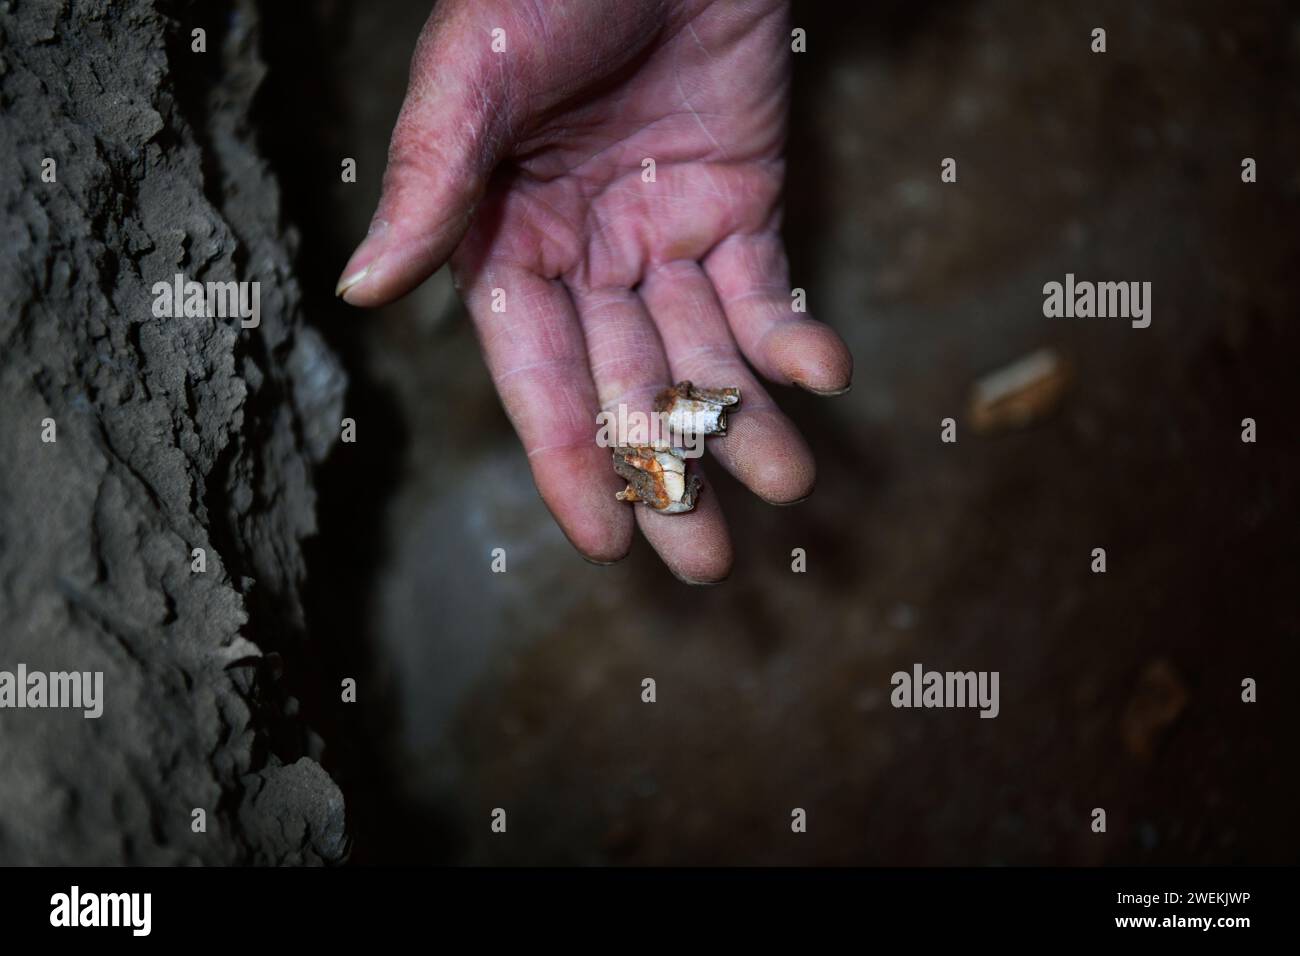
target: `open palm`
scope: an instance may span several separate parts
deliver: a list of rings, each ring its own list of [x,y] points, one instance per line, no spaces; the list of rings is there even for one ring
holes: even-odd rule
[[[383,305],[419,284],[449,257],[501,399],[525,446],[540,494],[571,541],[591,561],[614,561],[628,552],[634,519],[676,576],[696,584],[721,580],[729,573],[733,552],[717,497],[706,492],[693,513],[669,516],[619,502],[608,450],[595,446],[595,414],[600,409],[650,410],[654,394],[674,380],[741,388],[743,401],[726,434],[708,445],[719,462],[758,495],[773,503],[792,503],[810,494],[816,472],[806,444],[751,373],[828,395],[846,390],[852,373],[848,350],[831,330],[794,310],[779,230],[791,35],[784,0],[705,0],[550,3],[545,0],[451,0],[439,6],[419,39],[408,94],[393,137],[383,193],[370,233],[345,268],[339,291],[352,305]]]

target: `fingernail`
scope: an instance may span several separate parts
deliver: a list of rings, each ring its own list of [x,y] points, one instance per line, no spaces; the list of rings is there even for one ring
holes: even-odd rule
[[[388,228],[388,223],[382,220],[376,220],[371,223],[366,236],[350,258],[335,289],[335,294],[347,301],[349,292],[355,289],[368,279],[372,273],[382,253],[382,239]]]
[[[763,500],[768,504],[779,507],[791,507],[802,503],[811,498],[813,492],[811,490],[809,493],[799,498],[787,501],[781,501],[763,498]]]
[[[365,279],[370,270],[370,266],[368,265],[350,274],[346,274],[340,278],[335,291],[336,296],[341,297],[346,301],[346,293]]]
[[[842,395],[847,393],[852,389],[852,382],[839,389],[818,389],[805,384],[796,380],[795,384],[807,391],[813,394],[824,397],[832,397]]]
[[[689,578],[669,569],[679,581],[692,587],[712,587],[725,582],[730,575],[730,572],[724,577],[714,580],[697,580]]]

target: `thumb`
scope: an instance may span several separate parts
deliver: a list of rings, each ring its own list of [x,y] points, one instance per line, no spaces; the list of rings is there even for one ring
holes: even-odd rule
[[[411,291],[441,266],[461,240],[492,170],[509,147],[506,83],[507,58],[492,51],[492,33],[466,17],[469,4],[441,4],[422,30],[413,59],[407,93],[392,135],[381,198],[367,233],[343,270],[335,292],[350,304],[367,307],[388,303]]]

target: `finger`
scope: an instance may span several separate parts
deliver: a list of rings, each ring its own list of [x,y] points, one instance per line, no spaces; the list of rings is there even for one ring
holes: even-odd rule
[[[682,514],[666,515],[642,506],[636,506],[637,523],[645,537],[674,575],[686,583],[696,585],[717,583],[729,577],[733,563],[733,549],[726,522],[718,498],[707,485],[692,511]],[[694,461],[694,467],[699,468],[699,461]]]
[[[783,384],[795,384],[822,395],[842,394],[851,386],[852,357],[844,341],[829,327],[793,310],[792,290],[788,286],[788,264],[782,241],[776,233],[736,234],[721,242],[704,260],[704,269],[713,284],[739,348],[752,365],[769,380]]]
[[[376,306],[393,300],[413,289],[443,264],[463,236],[491,172],[507,146],[509,122],[505,89],[509,58],[493,55],[477,26],[467,22],[467,4],[439,5],[425,26],[413,56],[407,93],[392,135],[381,195],[369,232],[344,268],[335,293],[354,306]]]
[[[659,334],[636,293],[629,289],[575,290],[573,295],[585,341],[590,369],[602,409],[615,410],[619,404],[626,404],[630,410],[648,412],[652,410],[655,395],[670,384],[668,364]]]
[[[668,364],[659,335],[640,298],[629,289],[575,291],[574,299],[586,341],[591,372],[602,408],[614,412],[624,404],[629,412],[651,413],[655,395],[670,383]],[[666,516],[640,505],[619,504],[635,514],[644,535],[674,575],[691,584],[718,582],[729,575],[732,564],[731,545],[723,513],[711,488],[706,487],[692,512]],[[688,461],[688,469],[698,473],[699,461]]]
[[[782,414],[741,359],[711,282],[697,263],[680,261],[652,268],[641,285],[641,294],[663,340],[674,380],[687,379],[703,387],[740,386],[742,398],[739,410],[729,414],[727,435],[709,439],[709,449],[727,470],[766,501],[781,504],[792,503],[810,495],[815,479],[815,466],[810,450],[791,422]]]
[[[474,321],[486,362],[500,397],[524,447],[541,497],[570,541],[589,560],[612,563],[626,555],[631,543],[633,520],[615,494],[624,486],[610,466],[610,452],[595,445],[597,396],[588,365],[584,340],[568,294],[562,285],[521,268],[489,259],[469,275],[457,270],[465,300]]]

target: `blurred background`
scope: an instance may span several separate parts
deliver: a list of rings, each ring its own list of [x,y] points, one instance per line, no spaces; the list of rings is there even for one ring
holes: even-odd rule
[[[1294,862],[1297,856],[1298,511],[1297,254],[1300,250],[1300,13],[1285,2],[1042,3],[995,0],[795,4],[809,51],[796,56],[786,226],[795,284],[854,350],[854,391],[832,401],[776,390],[818,457],[817,493],[795,508],[768,507],[715,468],[710,473],[735,537],[738,559],[730,581],[704,590],[677,583],[642,540],[619,566],[592,567],[571,549],[540,502],[445,273],[394,307],[363,314],[333,300],[333,283],[373,212],[412,49],[430,6],[408,0],[266,4],[259,127],[302,239],[299,262],[309,316],[347,364],[358,443],[337,447],[322,476],[321,533],[310,548],[314,660],[286,676],[328,746],[324,761],[348,799],[356,862],[628,864],[1037,864]],[[970,388],[982,376],[1044,346],[1070,362],[1075,379],[1056,410],[1024,429],[980,435],[967,425]],[[971,710],[893,710],[889,676],[918,662],[937,670],[999,670],[1002,714],[983,721]],[[1151,281],[1154,322],[1043,318],[1041,286],[1070,272],[1082,279]],[[338,704],[339,679],[359,678],[358,704]],[[489,832],[492,808],[508,809],[508,836]],[[939,442],[941,418],[959,420],[957,444]],[[1108,574],[1089,573],[1092,548],[1107,548]],[[958,184],[940,183],[939,162],[958,159]],[[1242,678],[1259,681],[1259,703],[1241,703]],[[1258,420],[1259,442],[1241,443],[1241,418]],[[494,547],[507,549],[508,574],[489,573]],[[1090,832],[1092,807],[1108,810],[1108,833]],[[357,159],[358,183],[340,183],[342,158]],[[791,833],[791,808],[807,809],[808,833]],[[1090,53],[1090,31],[1107,29],[1108,53]],[[1258,183],[1240,181],[1244,156],[1258,160]],[[657,680],[658,703],[641,703],[642,678]],[[791,573],[791,549],[806,549],[807,573]]]

